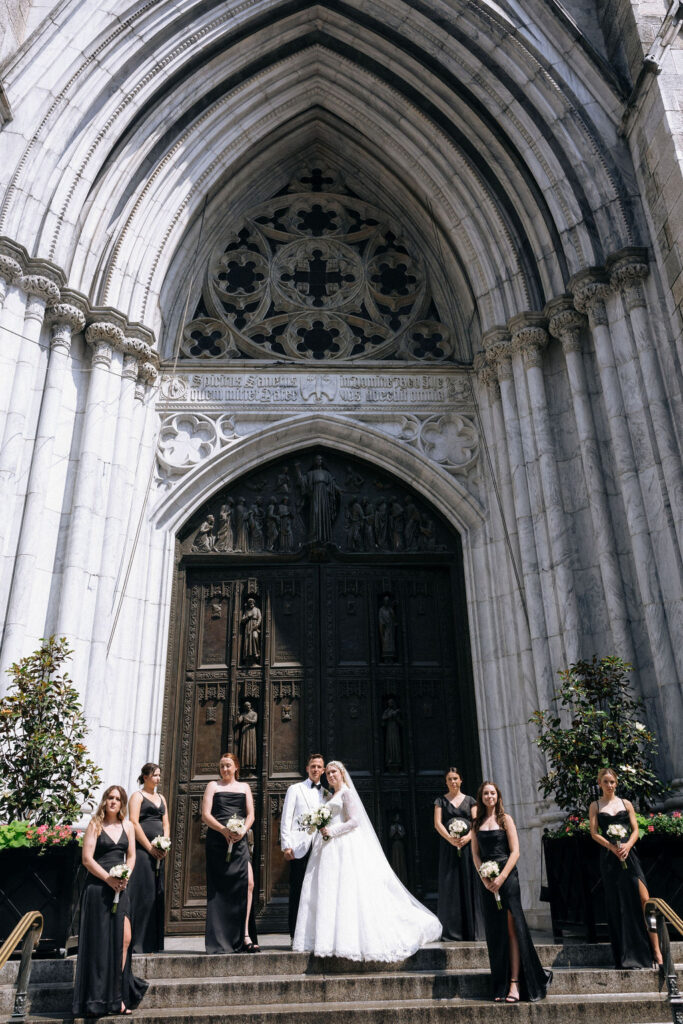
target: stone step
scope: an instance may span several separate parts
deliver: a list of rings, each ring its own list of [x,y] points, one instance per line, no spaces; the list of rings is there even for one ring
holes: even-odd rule
[[[330,974],[239,977],[231,976],[196,979],[169,978],[152,981],[144,1000],[145,1011],[163,1008],[191,1007],[196,1005],[223,1007],[227,1005],[248,1008],[256,1004],[286,1006],[307,1000],[319,1004],[343,1002],[397,1002],[436,1000],[489,1000],[491,995],[489,970],[468,971],[386,972],[378,974]],[[579,998],[595,995],[656,994],[658,977],[651,971],[627,971],[556,968],[551,994]],[[67,1013],[71,1004],[72,985],[66,981],[30,985],[30,1006],[33,1013]],[[0,989],[0,1013],[10,1012],[12,996],[10,986]]]

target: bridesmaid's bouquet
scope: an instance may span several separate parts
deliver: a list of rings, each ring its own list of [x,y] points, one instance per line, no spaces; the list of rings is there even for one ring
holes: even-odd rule
[[[447,830],[452,838],[461,838],[470,831],[470,827],[464,819],[455,817],[450,820],[447,826]],[[458,857],[461,857],[461,851],[458,847],[457,851]]]
[[[121,863],[113,866],[109,871],[109,875],[114,878],[126,881],[130,878],[131,871],[126,863]],[[111,911],[112,915],[116,913],[120,897],[120,891],[116,891],[114,895]]]
[[[167,853],[172,844],[170,838],[165,836],[156,836],[151,841],[150,845],[156,849]],[[159,873],[160,869],[161,861],[157,858],[155,869],[157,874]]]
[[[331,820],[332,814],[331,810],[327,806],[322,806],[314,810],[302,814],[299,818],[299,828],[311,835],[327,826]],[[329,837],[324,835],[322,840],[326,841]]]
[[[244,818],[243,818],[235,814],[230,817],[226,823],[226,826],[229,831],[239,833],[241,837],[245,832],[245,826],[246,822]],[[228,843],[228,850],[226,856],[226,862],[230,863],[234,843],[231,839]]]
[[[615,842],[618,849],[621,845],[624,839],[628,838],[628,831],[624,825],[614,823],[607,827],[606,834],[609,839]],[[627,863],[624,859],[621,864],[623,870],[627,870]]]
[[[489,880],[497,878],[500,874],[500,868],[496,861],[488,861],[481,864],[479,871],[480,877],[483,879]],[[500,898],[499,893],[494,893],[498,910],[502,909],[502,904]]]

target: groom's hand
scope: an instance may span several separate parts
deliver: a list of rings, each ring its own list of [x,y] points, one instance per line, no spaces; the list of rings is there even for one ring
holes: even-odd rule
[[[283,851],[284,857],[286,861],[291,861],[295,859],[293,849],[289,848]]]

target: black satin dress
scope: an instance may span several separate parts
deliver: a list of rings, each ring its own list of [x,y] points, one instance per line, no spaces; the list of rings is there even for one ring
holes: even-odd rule
[[[147,982],[135,977],[131,970],[131,948],[129,948],[126,964],[122,971],[123,935],[125,918],[130,918],[130,903],[128,886],[120,895],[116,913],[111,913],[115,892],[106,882],[89,873],[81,898],[78,956],[74,989],[73,1008],[74,1017],[107,1015],[120,1012],[122,1001],[130,1010],[138,1005],[148,986]],[[124,829],[115,843],[103,829],[95,845],[94,858],[105,871],[126,860],[129,841]]]
[[[480,890],[482,886],[476,875],[469,843],[459,851],[440,836],[437,915],[443,927],[442,938],[460,941],[471,941],[483,938],[484,930]],[[450,821],[457,818],[465,821],[472,828],[471,808],[477,803],[472,797],[465,795],[457,809],[444,795],[435,799],[435,806],[441,808],[443,826],[447,829]]]
[[[136,865],[128,887],[130,900],[133,937],[133,952],[138,953],[152,953],[162,951],[164,946],[164,882],[165,860],[159,860],[152,856],[136,839]],[[139,823],[145,835],[150,841],[155,837],[163,835],[163,819],[166,809],[163,797],[158,808],[143,792],[139,816]]]
[[[534,1002],[545,998],[552,973],[542,967],[531,938],[522,908],[518,872],[514,866],[498,893],[503,909],[498,909],[494,894],[482,885],[482,903],[494,998],[505,998],[509,990],[511,979],[508,930],[508,911],[512,914],[520,952],[520,972],[518,980],[520,999]],[[476,834],[481,862],[496,860],[502,872],[510,852],[506,831],[502,829],[493,829],[487,831],[481,830]]]
[[[600,847],[600,867],[605,897],[608,928],[616,967],[622,969],[647,968],[652,966],[653,952],[648,937],[640,897],[639,882],[646,883],[641,864],[633,847],[626,861],[626,869],[622,868],[622,863],[608,849]],[[624,825],[630,837],[631,827],[628,811],[624,809],[613,815],[598,810],[598,823],[601,834],[611,842],[607,834],[608,827],[613,824]]]
[[[227,862],[228,844],[224,836],[209,827],[206,838],[207,910],[206,914],[205,943],[207,953],[222,953],[239,952],[243,945],[247,902],[249,853],[246,835],[233,844],[231,859]],[[217,791],[213,798],[211,813],[222,825],[233,815],[246,819],[247,813],[245,793]],[[251,938],[256,942],[253,903],[249,922]]]

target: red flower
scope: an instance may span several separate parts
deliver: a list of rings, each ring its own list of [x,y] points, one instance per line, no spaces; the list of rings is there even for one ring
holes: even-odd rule
[[[675,818],[680,818],[681,816],[681,812],[679,811],[676,811],[672,812],[672,817]]]
[[[655,829],[654,825],[649,825],[648,828],[648,832],[654,832],[655,830]]]
[[[48,841],[46,836],[42,835],[38,837],[38,841],[42,844],[44,844]]]

